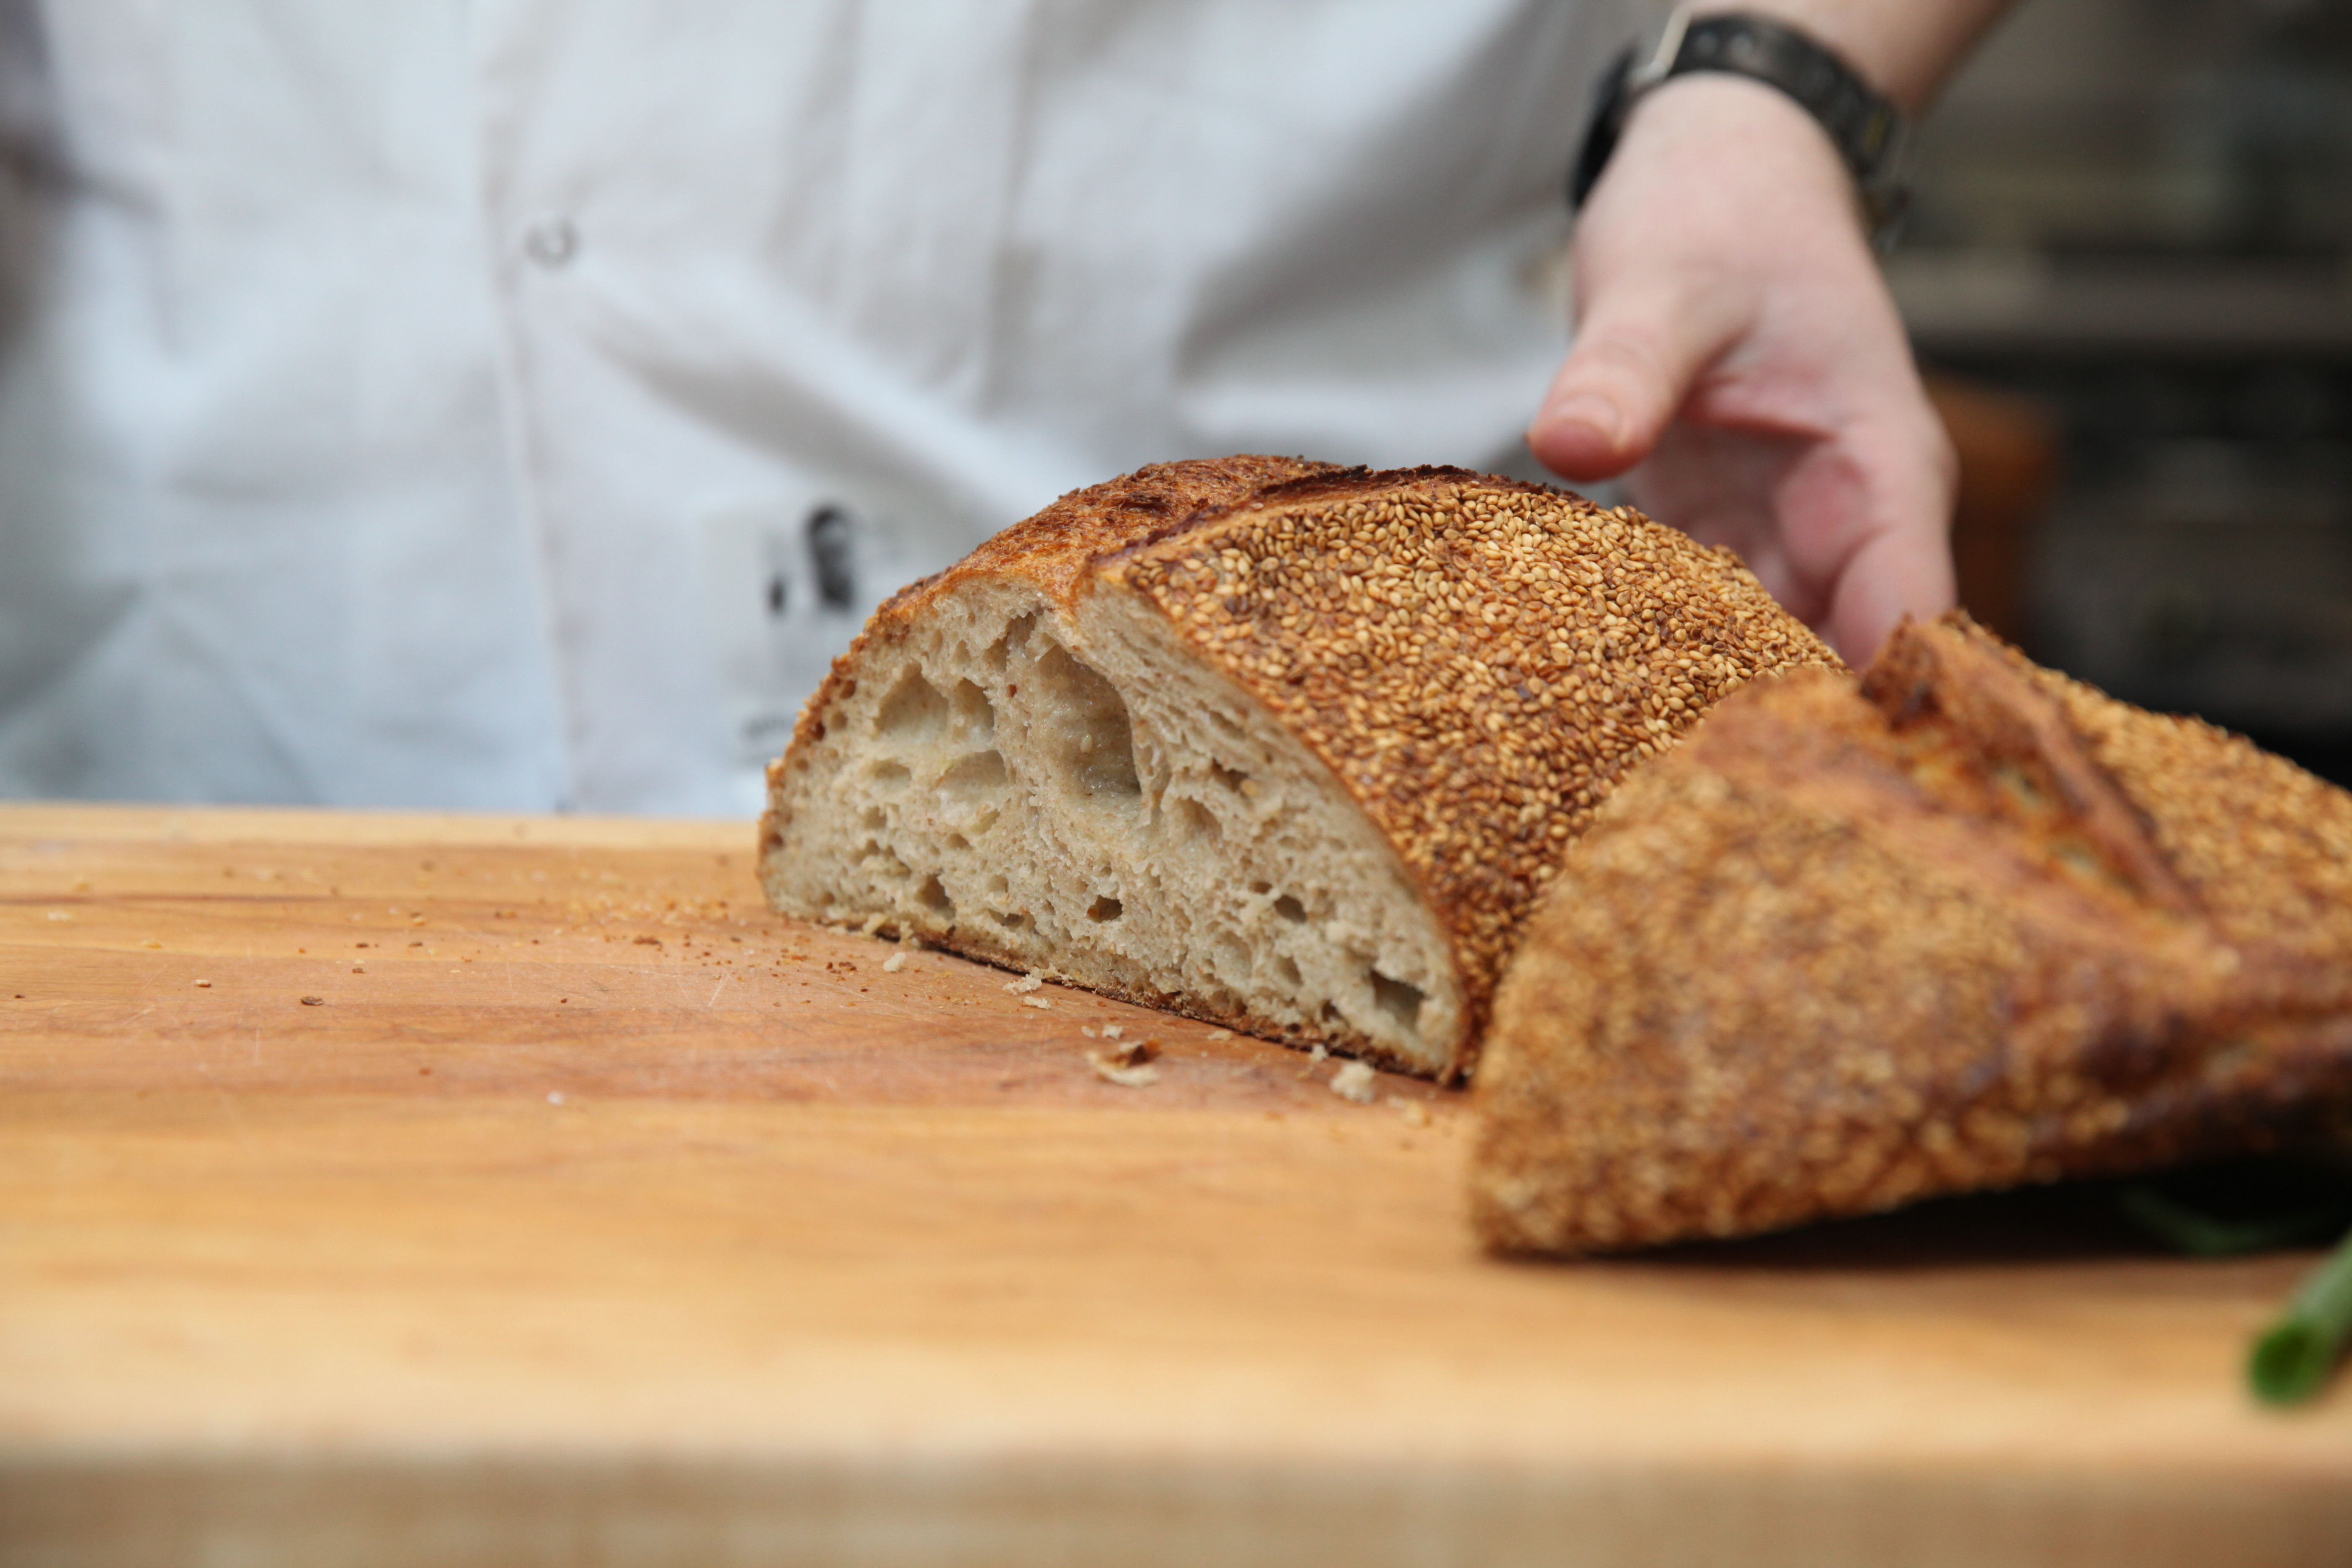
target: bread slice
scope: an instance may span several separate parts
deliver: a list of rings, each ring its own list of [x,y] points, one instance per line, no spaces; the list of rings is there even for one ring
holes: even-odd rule
[[[1557,878],[1502,988],[1476,1089],[1483,1118],[1473,1177],[1475,1226],[1492,1248],[1573,1252],[1749,1233],[1952,1194],[2260,1149],[2334,1125],[2352,1106],[2352,796],[2213,727],[2138,710],[2031,664],[1960,617],[1901,629],[1863,679],[1811,670],[1757,684],[1724,703],[1675,753],[1615,795]]]
[[[1434,468],[1379,474],[1262,457],[1157,467],[1067,497],[883,606],[814,698],[771,778],[760,868],[771,903],[790,915],[912,934],[957,952],[1274,1037],[1316,1043],[1436,1076],[1464,1068],[1521,917],[1570,839],[1627,769],[1663,750],[1719,697],[1758,673],[1835,659],[1730,557],[1635,515],[1537,486]]]

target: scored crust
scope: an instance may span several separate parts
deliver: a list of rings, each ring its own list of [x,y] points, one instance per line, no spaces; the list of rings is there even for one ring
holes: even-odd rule
[[[1862,680],[1811,670],[1758,684],[1724,703],[1676,753],[1620,791],[1568,860],[1503,985],[1481,1070],[1472,1205],[1481,1238],[1497,1250],[1584,1251],[1752,1233],[1944,1194],[2152,1167],[2181,1159],[2261,1149],[2328,1127],[2352,1109],[2352,796],[2209,725],[2141,711],[2029,663],[1961,617],[1901,629]]]
[[[1277,1037],[1313,1041],[1438,1075],[1464,1069],[1519,921],[1574,836],[1627,771],[1666,749],[1715,700],[1759,673],[1836,660],[1731,557],[1638,516],[1548,489],[1441,468],[1370,474],[1287,458],[1168,465],[1074,494],[885,605],[818,692],[772,774],[761,869],[772,903],[785,912],[910,932],[940,945]],[[1024,860],[1068,863],[1013,900],[1022,868],[989,861],[972,824],[994,832],[1021,813],[1058,815],[1050,832],[1014,825]],[[955,781],[985,773],[991,816],[941,804]],[[1187,881],[1187,856],[1223,856],[1230,886]],[[1075,789],[1045,777],[1057,756]]]

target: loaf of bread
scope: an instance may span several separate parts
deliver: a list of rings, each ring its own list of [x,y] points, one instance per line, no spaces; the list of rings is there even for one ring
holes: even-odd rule
[[[1757,1232],[1945,1194],[2146,1168],[2327,1131],[2352,1108],[2352,796],[2200,721],[2147,714],[2035,666],[1959,617],[1901,629],[1864,678],[1809,670],[1751,685],[1611,799],[1556,879],[1502,987],[1476,1089],[1484,1117],[1472,1176],[1476,1227],[1495,1249],[1573,1252]]]
[[[894,933],[1271,1037],[1315,1043],[1439,1077],[1465,1068],[1523,915],[1575,835],[1627,770],[1664,750],[1716,700],[1756,675],[1835,658],[1731,557],[1638,516],[1540,487],[1436,468],[1379,474],[1275,458],[1157,467],[1067,497],[884,605],[812,700],[771,777],[760,868],[772,907],[790,915]]]

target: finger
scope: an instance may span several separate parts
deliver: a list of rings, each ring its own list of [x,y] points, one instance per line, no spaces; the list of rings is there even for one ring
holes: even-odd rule
[[[1818,584],[1820,616],[1809,618],[1843,658],[1860,668],[1905,616],[1928,620],[1952,606],[1956,595],[1948,536],[1958,464],[1948,437],[1914,384],[1907,398],[1891,391],[1882,401],[1881,416],[1822,448],[1808,476],[1826,481],[1817,488],[1794,476],[1780,498],[1783,534]]]
[[[1821,627],[1823,637],[1848,664],[1858,669],[1865,666],[1905,616],[1927,621],[1952,606],[1954,597],[1949,555],[1940,534],[1908,531],[1878,534],[1864,543],[1846,563],[1832,597],[1830,610]]]
[[[1948,537],[1958,465],[1943,429],[1922,404],[1921,418],[1892,437],[1875,465],[1868,461],[1875,444],[1861,441],[1863,468],[1872,477],[1861,489],[1863,520],[1832,567],[1825,574],[1827,613],[1815,624],[1842,657],[1857,668],[1865,664],[1905,616],[1928,620],[1952,606],[1957,595]]]
[[[1580,324],[1574,345],[1527,433],[1531,451],[1547,466],[1569,479],[1589,480],[1616,477],[1647,456],[1706,367],[1726,348],[1735,335],[1735,323],[1718,303],[1710,308],[1703,290],[1654,285],[1617,287],[1598,294]]]

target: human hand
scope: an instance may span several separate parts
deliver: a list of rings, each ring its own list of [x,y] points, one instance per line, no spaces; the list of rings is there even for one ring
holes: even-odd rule
[[[1584,209],[1574,239],[1577,339],[1528,434],[1536,457],[1567,479],[1590,481],[1625,474],[1642,509],[1707,542],[1728,544],[1787,608],[1816,627],[1850,663],[1865,662],[1903,616],[1932,616],[1954,603],[1948,531],[1956,476],[1950,444],[1920,384],[1902,325],[1862,232],[1850,178],[1830,142],[1801,109],[1769,86],[1705,73],[1670,80],[1643,99]]]

